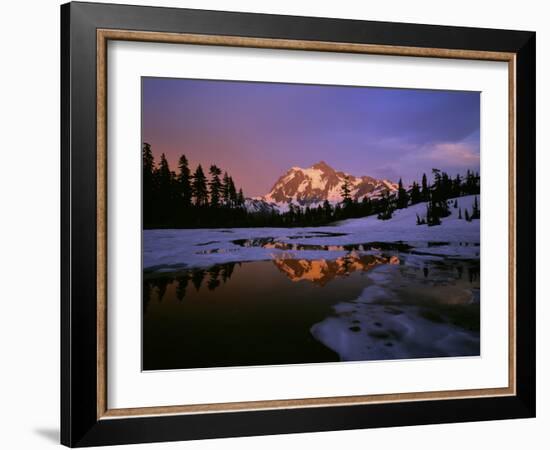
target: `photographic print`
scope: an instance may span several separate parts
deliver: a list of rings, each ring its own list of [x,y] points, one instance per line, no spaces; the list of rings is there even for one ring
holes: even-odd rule
[[[142,195],[143,255],[142,370],[155,370],[480,356],[480,92],[142,77]]]

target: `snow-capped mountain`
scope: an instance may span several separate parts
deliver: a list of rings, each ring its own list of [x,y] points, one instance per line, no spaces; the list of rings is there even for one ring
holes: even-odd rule
[[[245,207],[249,213],[255,213],[270,214],[279,211],[279,206],[273,203],[270,203],[260,198],[245,198]]]
[[[356,177],[334,169],[322,161],[308,168],[293,167],[278,179],[269,193],[260,199],[270,204],[274,203],[280,206],[293,202],[303,206],[317,205],[327,200],[332,203],[342,202],[342,187],[347,177],[349,185],[351,198],[361,200],[365,197],[372,198],[379,198],[386,192],[393,192],[397,190],[397,184],[387,180],[382,180],[367,176]]]

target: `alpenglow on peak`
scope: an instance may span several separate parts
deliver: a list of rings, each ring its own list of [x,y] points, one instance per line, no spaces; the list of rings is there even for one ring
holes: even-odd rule
[[[379,198],[386,192],[393,192],[397,190],[397,185],[389,180],[374,178],[366,175],[358,177],[334,169],[324,161],[319,161],[308,168],[292,167],[276,181],[269,193],[261,198],[268,203],[284,204],[293,202],[303,206],[310,206],[319,204],[327,200],[332,203],[342,202],[342,187],[347,180],[349,185],[351,198],[361,200],[365,197],[370,198]]]

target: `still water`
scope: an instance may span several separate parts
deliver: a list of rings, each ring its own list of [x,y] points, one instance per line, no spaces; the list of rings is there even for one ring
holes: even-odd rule
[[[346,256],[334,259],[315,259],[277,258],[272,260],[223,264],[204,269],[192,269],[166,273],[144,273],[143,298],[143,370],[152,370],[370,360],[378,360],[479,355],[479,259],[460,259],[414,254],[398,246],[383,249],[375,254],[366,254],[351,248]],[[254,245],[276,245],[263,242]]]

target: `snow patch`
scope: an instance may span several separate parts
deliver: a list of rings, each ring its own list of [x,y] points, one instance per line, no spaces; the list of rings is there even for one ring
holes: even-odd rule
[[[290,252],[295,258],[306,259],[333,259],[346,255],[348,251],[332,250],[338,246],[376,242],[406,242],[415,248],[412,251],[415,259],[420,261],[425,255],[468,258],[478,258],[480,250],[479,244],[480,234],[479,220],[467,221],[458,219],[458,209],[451,208],[451,216],[444,218],[439,226],[416,225],[416,214],[425,214],[426,204],[419,204],[408,208],[396,211],[392,219],[385,221],[378,220],[375,216],[346,220],[332,226],[289,228],[236,228],[228,230],[212,229],[185,229],[143,230],[143,268],[184,264],[189,267],[208,267],[214,264],[230,262],[266,260],[280,256],[281,250],[258,247],[244,247],[236,245],[231,241],[242,239],[253,239],[269,237],[279,241],[300,244],[331,246],[331,250],[298,250]],[[459,207],[472,209],[474,195],[457,199]],[[196,246],[205,243],[209,245]]]

